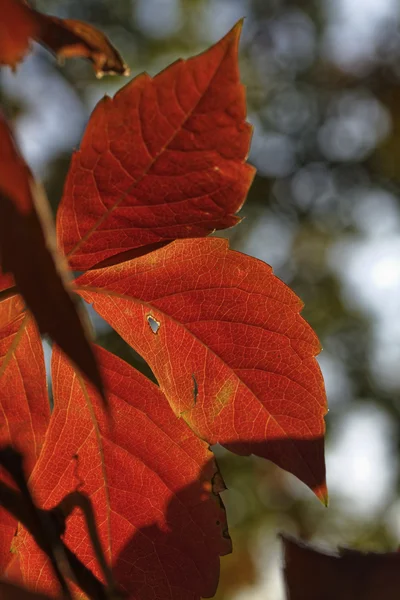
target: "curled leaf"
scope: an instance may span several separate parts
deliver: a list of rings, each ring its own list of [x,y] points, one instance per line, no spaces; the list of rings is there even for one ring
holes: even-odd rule
[[[78,20],[68,19],[63,19],[35,12],[39,27],[38,41],[49,48],[60,58],[83,57],[89,59],[93,64],[97,78],[106,75],[129,75],[129,69],[118,52],[105,35],[92,25]]]
[[[39,31],[39,25],[34,14],[26,4],[18,0],[0,0],[0,65],[7,65],[14,69],[29,50],[31,40],[35,38]]]
[[[118,52],[105,35],[92,25],[78,20],[64,19],[43,14],[31,8],[27,3],[20,0],[0,0],[1,19],[0,24],[0,63],[14,67],[21,60],[28,50],[32,39],[44,45],[61,58],[81,57],[89,59],[93,64],[97,76],[100,77],[105,74],[129,75],[129,69]]]

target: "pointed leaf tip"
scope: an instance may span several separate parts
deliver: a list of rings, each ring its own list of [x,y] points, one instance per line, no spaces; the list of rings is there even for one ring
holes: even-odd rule
[[[246,163],[253,131],[246,119],[247,108],[244,88],[240,80],[238,61],[238,43],[242,26],[240,20],[225,37],[199,55],[176,62],[153,78],[145,74],[139,75],[125,86],[111,99],[100,101],[92,114],[79,150],[73,156],[57,218],[58,240],[72,268],[82,271],[122,253],[182,238],[204,237],[214,231],[234,226],[239,220],[236,214],[243,205],[254,176],[254,168]],[[101,161],[97,161],[97,153],[101,153]]]
[[[324,484],[317,488],[313,490],[315,494],[317,497],[326,508],[328,508],[329,502],[329,496],[326,482],[324,482]]]
[[[255,454],[271,460],[306,483],[323,503],[328,503],[325,479],[324,446],[326,398],[322,375],[315,357],[319,350],[319,342],[315,333],[300,315],[302,304],[292,291],[273,274],[271,267],[260,261],[229,249],[228,242],[220,238],[201,238],[176,241],[147,255],[106,268],[88,271],[76,281],[77,291],[148,362],[173,409],[199,436],[211,444],[220,443],[228,449],[241,455]],[[156,335],[145,318],[149,316],[160,325]]]
[[[244,23],[244,16],[227,32],[227,34],[218,41],[210,48],[204,52],[209,52],[214,47],[224,44],[228,46],[234,46],[236,51],[238,48],[241,36]]]
[[[228,34],[232,34],[235,38],[240,39],[241,34],[243,27],[245,18],[243,16],[234,26]]]

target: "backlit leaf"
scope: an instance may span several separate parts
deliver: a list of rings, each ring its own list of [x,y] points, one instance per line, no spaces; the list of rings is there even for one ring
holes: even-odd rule
[[[177,238],[205,236],[215,229],[222,229],[236,224],[240,219],[235,215],[243,203],[255,171],[245,163],[249,149],[252,128],[246,121],[246,106],[243,86],[240,84],[237,57],[241,24],[238,24],[229,34],[205,53],[185,61],[178,61],[152,79],[146,74],[141,74],[119,91],[113,99],[106,97],[99,102],[91,117],[79,151],[74,154],[57,219],[58,238],[73,268],[83,270],[122,252]]]
[[[87,272],[76,281],[79,292],[148,362],[176,414],[184,419],[196,433],[211,444],[222,443],[239,454],[255,454],[269,458],[304,481],[322,500],[326,500],[326,493],[323,443],[326,400],[322,375],[314,356],[321,350],[316,335],[299,314],[302,304],[295,294],[272,273],[271,267],[255,259],[230,250],[226,240],[205,238],[196,240],[181,240],[140,258],[114,266]]]
[[[18,152],[7,124],[0,114],[0,261],[3,272],[12,274],[18,289],[35,318],[42,334],[49,334],[87,376],[102,390],[101,378],[74,301],[66,286],[66,279],[62,264],[53,246],[54,233],[46,197],[43,192],[33,179],[29,169]],[[12,316],[18,309],[18,299],[14,298],[0,304],[0,320],[4,321]]]
[[[97,348],[95,357],[85,336],[62,261],[52,247],[52,224],[43,218],[47,202],[16,149],[5,121],[0,122],[0,263],[0,361],[0,443],[13,444],[26,455],[29,486],[23,476],[18,497],[2,471],[1,501],[20,521],[17,532],[12,518],[0,512],[0,558],[8,575],[31,590],[59,597],[68,577],[73,577],[78,597],[104,598],[114,581],[92,544],[96,530],[116,581],[132,600],[198,600],[216,593],[220,557],[232,549],[219,492],[225,488],[209,446],[218,442],[238,454],[263,456],[300,478],[326,503],[324,444],[326,400],[322,376],[315,358],[320,349],[316,335],[300,315],[302,303],[273,273],[269,265],[229,249],[227,240],[204,237],[214,231],[235,225],[255,171],[246,162],[251,135],[238,68],[240,23],[217,44],[199,56],[175,63],[155,77],[141,74],[112,98],[102,99],[91,117],[79,151],[74,154],[57,218],[58,241],[73,270],[88,270],[71,288],[92,305],[151,366],[160,388],[111,353]],[[83,55],[93,61],[97,72],[120,72],[126,66],[102,34],[83,23],[44,16],[15,0],[0,0],[0,5],[25,7],[39,28],[20,37],[11,51],[14,63],[26,51],[29,36],[41,41],[61,56]],[[57,343],[52,360],[54,408],[50,418],[41,342],[33,317],[42,333],[49,333]],[[80,511],[78,497],[94,510],[97,526],[88,526]],[[111,412],[104,413],[97,390],[101,389],[101,371]],[[0,26],[0,34],[11,27],[7,15]],[[72,567],[77,560],[82,576]],[[45,546],[54,529],[50,549]],[[88,590],[85,578],[95,585]]]
[[[50,508],[78,486],[90,496],[96,513],[98,528],[106,556],[113,566],[116,581],[132,599],[148,600],[158,598],[193,600],[214,595],[218,579],[219,556],[230,551],[230,541],[226,533],[225,514],[218,495],[224,487],[209,447],[194,435],[183,421],[176,419],[160,389],[124,362],[102,349],[98,349],[98,359],[103,371],[114,422],[110,424],[106,421],[93,392],[76,374],[60,352],[55,350],[52,364],[55,406],[44,448],[31,481],[34,496],[43,508]],[[53,591],[45,559],[25,532],[20,532],[14,543],[25,582],[37,590]],[[74,513],[68,521],[65,541],[96,574],[100,574],[81,515]]]
[[[40,454],[50,416],[50,407],[47,392],[46,376],[41,339],[31,315],[22,315],[0,331],[0,446],[11,444],[21,452],[25,458],[26,475],[29,476]],[[2,571],[11,558],[10,549],[11,541],[16,529],[16,522],[0,507],[0,570]]]
[[[14,279],[8,274],[4,274],[0,272],[0,329],[12,321],[21,313],[24,307],[23,300],[16,292]]]

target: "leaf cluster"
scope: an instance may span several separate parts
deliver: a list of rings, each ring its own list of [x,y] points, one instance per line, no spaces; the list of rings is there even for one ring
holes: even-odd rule
[[[56,234],[49,219],[46,198],[20,155],[5,118],[0,121],[0,377],[0,403],[4,417],[0,443],[15,450],[3,450],[4,482],[0,482],[1,528],[0,562],[6,577],[42,594],[71,596],[78,588],[89,598],[112,597],[193,599],[214,595],[218,582],[220,556],[232,551],[221,494],[225,485],[209,445],[219,443],[239,455],[255,454],[268,459],[300,478],[325,503],[327,498],[323,447],[326,400],[322,376],[315,358],[321,348],[315,334],[301,316],[302,301],[273,274],[268,264],[229,249],[227,241],[208,234],[236,225],[255,171],[247,162],[252,129],[246,121],[246,100],[238,69],[239,23],[219,42],[199,56],[176,62],[155,77],[139,74],[112,98],[103,98],[92,113],[79,150],[74,153],[58,211]],[[97,74],[128,71],[121,58],[101,33],[86,24],[42,15],[19,0],[1,0],[0,63],[14,67],[29,48],[30,39],[39,40],[60,56],[83,56],[92,60]],[[91,344],[78,297],[91,305],[149,365],[159,383],[158,387],[116,356]],[[48,334],[53,339],[52,372],[54,407],[50,413],[41,337]],[[21,472],[20,455],[25,459],[25,476]],[[72,270],[84,272],[72,282]]]

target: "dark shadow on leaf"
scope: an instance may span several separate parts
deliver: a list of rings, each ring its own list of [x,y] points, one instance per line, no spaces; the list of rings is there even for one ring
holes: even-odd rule
[[[298,461],[296,461],[296,475],[300,480],[311,488],[324,504],[327,504],[328,500],[326,489],[324,451],[324,438],[320,437],[309,439],[296,439],[288,437],[269,440],[264,440],[258,443],[253,441],[248,442],[239,440],[237,442],[221,443],[222,446],[238,455],[247,456],[251,454],[267,459],[278,465],[289,472],[293,472],[293,456],[298,456]]]
[[[62,273],[63,269],[58,263],[57,255],[49,249],[49,243],[46,239],[48,232],[44,230],[34,208],[27,214],[20,213],[15,201],[0,191],[1,214],[0,225],[0,262],[2,271],[13,275],[17,287],[10,289],[9,293],[20,292],[27,306],[33,313],[41,333],[49,335],[68,355],[71,359],[93,383],[104,397],[104,389],[102,379],[86,334],[84,323],[76,301],[68,289]]]
[[[166,522],[162,524],[154,523],[139,529],[135,533],[123,547],[113,565],[114,576],[117,583],[134,600],[149,600],[153,598],[173,598],[173,600],[198,600],[214,596],[217,588],[219,576],[219,557],[231,552],[231,544],[227,527],[229,520],[229,513],[225,523],[225,512],[222,501],[219,495],[225,488],[221,475],[216,471],[213,481],[213,489],[211,496],[215,502],[213,513],[201,498],[205,492],[199,485],[200,478],[178,492],[166,507]],[[309,456],[320,451],[322,439],[313,440],[297,440],[304,455]],[[284,452],[294,441],[286,439],[270,441],[269,446],[271,454]],[[192,512],[187,512],[188,498],[192,503]],[[320,487],[324,482],[322,478],[316,482]],[[138,507],[131,507],[134,514]],[[260,446],[265,446],[265,442],[260,442]],[[203,471],[209,470],[207,465]]]
[[[215,471],[210,487],[200,483],[209,471],[209,462],[198,479],[179,491],[168,505],[162,523],[153,523],[137,530],[120,552],[114,564],[114,577],[123,590],[127,591],[130,598],[145,600],[152,598],[172,598],[176,600],[198,600],[202,597],[212,597],[215,593],[219,578],[219,557],[231,552],[231,542],[227,528],[225,510],[219,494],[225,487],[218,471]]]

